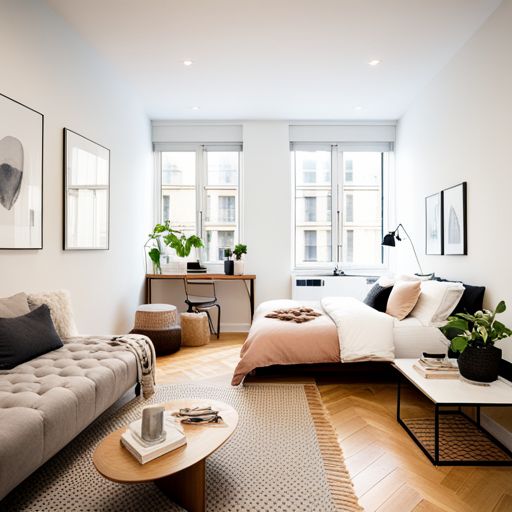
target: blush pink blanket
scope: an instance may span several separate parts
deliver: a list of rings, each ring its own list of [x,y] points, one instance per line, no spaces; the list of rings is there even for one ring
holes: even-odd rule
[[[232,380],[232,385],[239,385],[247,374],[256,368],[274,365],[284,365],[312,363],[340,362],[340,348],[336,326],[331,318],[322,311],[319,303],[305,301],[300,303],[290,300],[275,300],[262,303],[257,309],[247,339],[241,349],[241,358],[235,370]],[[266,314],[278,309],[284,309],[305,305],[323,314],[311,321],[303,323],[286,322],[271,318],[265,318]]]

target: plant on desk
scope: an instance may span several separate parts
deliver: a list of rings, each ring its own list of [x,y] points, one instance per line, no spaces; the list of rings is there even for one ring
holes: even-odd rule
[[[234,269],[234,275],[242,275],[244,272],[244,261],[242,260],[242,256],[247,253],[247,245],[243,244],[237,244],[233,251],[234,256],[235,254]]]
[[[497,379],[502,355],[502,350],[494,346],[495,342],[507,338],[512,335],[512,330],[496,319],[496,315],[503,313],[506,309],[505,301],[501,301],[496,307],[494,311],[488,310],[478,311],[473,315],[466,313],[458,313],[448,318],[447,324],[440,328],[447,337],[451,337],[451,349],[456,352],[460,352],[458,362],[461,375],[467,379],[479,382],[492,382]]]
[[[224,258],[225,256],[224,265],[224,271],[225,275],[233,275],[234,273],[234,261],[230,258],[232,258],[233,252],[230,248],[225,248],[224,251]]]
[[[163,251],[163,245],[169,247],[174,250],[178,258],[187,258],[190,254],[192,248],[200,248],[204,247],[203,241],[196,235],[186,236],[182,231],[174,229],[170,226],[170,221],[166,220],[164,224],[156,224],[145,245],[146,248],[149,248],[148,255],[153,264],[153,274],[162,274],[161,265],[161,258]],[[186,262],[182,261],[185,265],[183,269],[183,274],[186,270]]]

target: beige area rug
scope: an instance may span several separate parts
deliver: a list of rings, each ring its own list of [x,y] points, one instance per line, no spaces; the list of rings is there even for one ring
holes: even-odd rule
[[[153,483],[126,485],[111,482],[98,475],[92,463],[92,455],[95,447],[105,435],[139,417],[141,408],[151,402],[165,402],[173,399],[194,398],[221,400],[232,405],[239,413],[240,421],[237,430],[227,443],[207,459],[207,511],[246,511],[317,512],[360,511],[335,433],[323,406],[316,386],[293,384],[250,384],[240,388],[183,384],[158,387],[156,395],[150,400],[135,399],[115,412],[102,416],[57,455],[27,479],[0,503],[1,511],[134,511],[147,510],[176,512],[183,510],[169,501]]]

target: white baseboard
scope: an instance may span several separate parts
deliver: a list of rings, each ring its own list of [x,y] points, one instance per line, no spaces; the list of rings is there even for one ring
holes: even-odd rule
[[[481,418],[481,425],[492,435],[505,446],[510,450],[512,450],[512,433],[494,420],[490,417],[482,413]]]
[[[222,323],[221,321],[221,333],[224,332],[248,332],[250,328],[250,324],[240,323],[241,324],[235,323]]]

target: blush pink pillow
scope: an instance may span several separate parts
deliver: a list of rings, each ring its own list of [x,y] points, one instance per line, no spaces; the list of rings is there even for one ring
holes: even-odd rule
[[[395,284],[388,299],[386,313],[402,321],[414,308],[419,298],[421,291],[421,281],[398,281]]]

